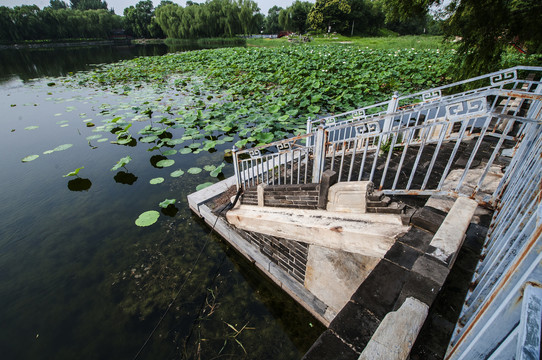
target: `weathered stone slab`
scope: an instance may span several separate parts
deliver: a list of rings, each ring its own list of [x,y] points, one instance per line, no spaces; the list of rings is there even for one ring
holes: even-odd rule
[[[343,182],[335,184],[329,188],[328,197],[327,210],[337,212],[365,213],[367,205],[367,193],[371,193],[374,188],[373,182],[363,181],[360,182]]]
[[[366,345],[370,340],[372,336],[380,324],[380,320],[376,317],[362,305],[352,302],[348,302],[344,308],[340,311],[330,325],[329,328],[333,330],[341,339],[347,343],[357,351],[361,352]]]
[[[302,359],[303,360],[319,360],[323,359],[346,360],[357,360],[360,353],[356,352],[338,338],[332,331],[328,329],[319,337]]]
[[[355,291],[379,262],[379,258],[369,257],[358,254],[341,251],[315,245],[311,245],[309,248],[307,264],[305,274],[305,287],[337,313],[345,306]]]
[[[407,270],[383,258],[378,264],[360,287],[356,290],[351,299],[355,302],[365,307],[374,314],[377,318],[382,319],[389,311],[393,310],[396,301],[399,295],[408,274]]]
[[[242,229],[330,248],[368,256],[382,258],[398,237],[407,231],[408,227],[403,225],[400,216],[389,214],[359,214],[337,213],[319,210],[307,210],[280,208],[261,208],[247,205],[243,205],[238,208],[229,211],[226,216],[230,224]]]
[[[446,217],[446,213],[444,212],[428,206],[425,206],[420,209],[418,209],[411,219],[411,223],[416,226],[434,233],[438,232],[438,229]]]
[[[453,264],[455,257],[461,246],[466,232],[472,217],[478,205],[477,201],[467,198],[462,197],[457,199],[453,206],[430,243],[431,249],[428,254],[445,263],[450,269]]]
[[[413,298],[408,298],[397,311],[389,313],[383,320],[368,344],[360,355],[359,360],[403,360],[407,359],[411,349],[424,322],[427,316],[429,307],[425,304]]]

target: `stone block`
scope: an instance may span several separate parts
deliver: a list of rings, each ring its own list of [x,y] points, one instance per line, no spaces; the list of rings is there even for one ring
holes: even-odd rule
[[[429,256],[422,256],[417,259],[412,268],[412,272],[414,272],[418,274],[428,278],[437,283],[443,285],[450,271],[447,267],[437,260]]]
[[[432,250],[428,254],[447,264],[450,269],[461,247],[472,217],[478,205],[476,201],[468,198],[460,197],[456,201],[440,227],[434,236],[430,244]]]
[[[357,360],[360,353],[356,352],[338,338],[332,331],[328,329],[320,336],[304,356],[301,360],[319,360],[323,359],[346,360]]]
[[[350,301],[345,306],[337,315],[331,323],[329,327],[331,329],[342,339],[360,353],[367,344],[378,327],[381,321],[363,306]]]
[[[328,193],[330,187],[337,183],[338,179],[338,174],[334,171],[330,170],[326,170],[322,175],[322,177],[319,188],[319,192],[318,209],[325,209],[327,205]]]
[[[359,360],[373,360],[377,359],[396,360],[402,360],[407,359],[409,354],[428,313],[428,306],[417,300],[409,297],[396,312],[389,313],[383,320],[368,344],[360,355]]]
[[[385,259],[386,259],[398,265],[410,270],[418,258],[420,256],[424,254],[416,249],[397,241],[390,249],[385,255]]]
[[[371,193],[374,188],[373,182],[363,181],[360,182],[344,182],[335,184],[329,188],[327,208],[327,211],[360,213],[365,213],[367,205],[367,193]]]
[[[430,279],[415,272],[410,272],[407,277],[396,303],[396,308],[400,307],[399,305],[403,303],[407,298],[414,298],[426,304],[430,307],[438,294],[442,285]]]
[[[397,240],[412,247],[417,249],[422,252],[425,252],[431,241],[433,237],[433,234],[425,230],[415,227],[411,227],[408,232]]]
[[[444,220],[447,214],[437,209],[428,206],[424,206],[415,213],[411,219],[411,223],[416,226],[434,233],[436,233]]]
[[[352,296],[353,301],[364,306],[378,318],[382,319],[389,311],[393,310],[396,301],[407,278],[409,271],[383,258]]]

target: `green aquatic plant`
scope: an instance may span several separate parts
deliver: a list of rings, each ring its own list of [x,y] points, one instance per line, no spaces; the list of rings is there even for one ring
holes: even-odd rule
[[[166,180],[162,177],[157,177],[152,179],[148,182],[152,185],[163,183]]]
[[[159,211],[151,210],[149,211],[143,212],[143,213],[139,215],[139,217],[135,220],[135,224],[140,227],[146,227],[156,223],[160,215]]]
[[[174,205],[176,201],[176,199],[166,199],[158,204],[162,208],[166,208],[171,205]]]
[[[32,155],[30,155],[25,157],[22,159],[20,160],[23,162],[29,162],[34,160],[38,158],[40,156],[36,154]]]
[[[190,174],[196,175],[197,174],[201,173],[202,169],[198,167],[193,167],[191,168],[186,171]]]
[[[129,156],[127,156],[122,158],[118,161],[117,162],[113,168],[111,168],[111,171],[115,171],[118,170],[123,167],[125,168],[125,166],[133,159]]]
[[[172,177],[179,177],[183,175],[184,173],[185,172],[181,169],[177,169],[179,170],[174,171],[169,175]]]
[[[80,170],[84,169],[84,166],[80,167],[64,175],[63,176],[63,177],[67,177],[78,176],[79,172],[80,172]]]
[[[169,167],[175,164],[175,160],[171,159],[165,159],[157,162],[156,165],[158,167],[163,167],[161,168],[168,167]]]

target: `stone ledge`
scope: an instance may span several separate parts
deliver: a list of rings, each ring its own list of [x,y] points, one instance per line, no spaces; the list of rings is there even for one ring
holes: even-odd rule
[[[408,297],[397,311],[391,312],[385,317],[369,342],[361,354],[358,360],[403,360],[407,359],[411,349],[424,322],[427,316],[429,307],[425,304],[413,298]]]

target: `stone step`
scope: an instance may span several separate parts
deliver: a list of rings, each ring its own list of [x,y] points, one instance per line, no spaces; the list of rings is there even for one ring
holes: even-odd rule
[[[380,200],[376,201],[367,200],[367,208],[372,207],[385,207],[389,206],[391,202],[391,198],[386,196],[384,198],[383,196]]]
[[[379,201],[384,197],[384,193],[381,191],[375,191],[370,194],[367,194],[367,200],[370,201]]]
[[[406,205],[402,203],[392,202],[386,207],[367,207],[367,212],[370,213],[395,214],[402,214],[404,211]]]

